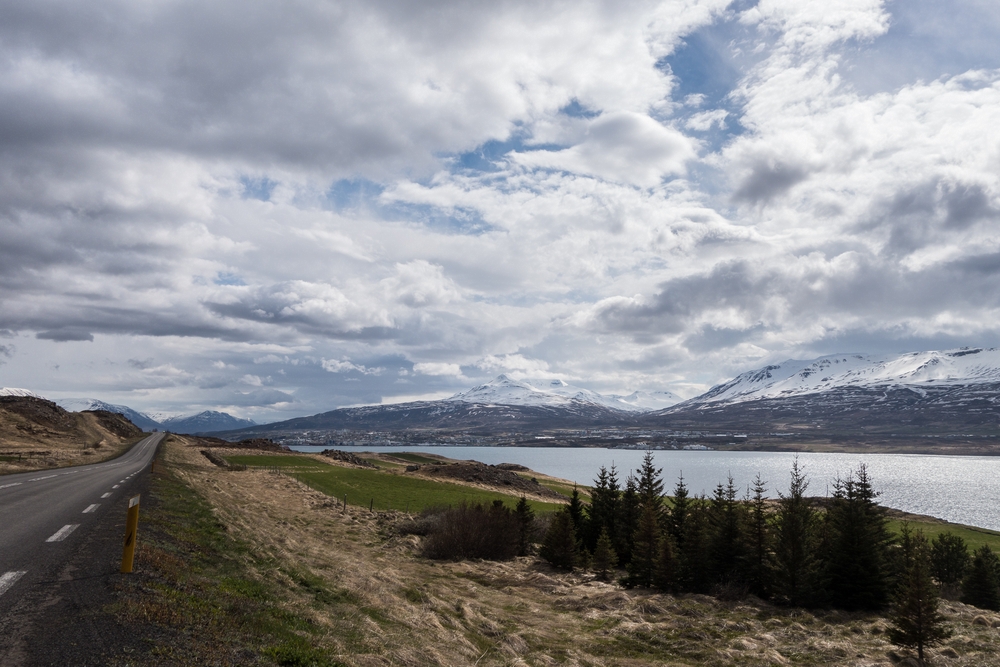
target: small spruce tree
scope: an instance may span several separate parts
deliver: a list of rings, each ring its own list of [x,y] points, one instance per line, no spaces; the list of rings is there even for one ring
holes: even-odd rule
[[[890,617],[891,625],[888,631],[888,640],[900,646],[917,649],[919,661],[924,661],[924,648],[935,646],[952,634],[944,625],[945,618],[938,612],[938,597],[937,590],[931,575],[930,546],[921,532],[913,534],[905,530],[902,541],[902,560],[906,567],[900,579],[895,601]]]
[[[677,589],[677,564],[670,538],[668,534],[664,534],[661,539],[660,542],[653,582],[655,587],[664,592],[674,593]]]
[[[532,509],[526,498],[522,495],[515,509],[515,515],[517,519],[519,528],[518,537],[518,556],[529,556],[534,540],[535,530],[535,517]]]
[[[637,491],[639,498],[640,505],[652,507],[656,513],[658,522],[663,514],[663,494],[664,484],[661,477],[662,469],[656,468],[653,463],[653,455],[651,451],[647,451],[644,456],[643,461],[638,471]]]
[[[612,537],[620,564],[625,565],[631,560],[632,548],[632,539],[639,522],[640,508],[636,478],[630,474],[626,481],[618,508],[618,514],[615,526],[615,532]]]
[[[632,558],[627,568],[628,576],[624,583],[628,586],[651,587],[658,555],[661,531],[658,514],[654,506],[644,504],[638,527],[633,538]]]
[[[833,497],[825,518],[827,540],[824,551],[829,591],[832,604],[840,608],[874,610],[884,607],[889,600],[891,589],[890,545],[892,541],[885,510],[875,502],[880,494],[875,491],[866,467],[862,464],[845,479],[837,479],[834,483]]]
[[[573,491],[571,497],[570,502],[567,507],[572,520],[575,533],[579,539],[582,535],[584,520],[584,514],[585,506],[581,499],[578,488],[574,485]]]
[[[766,500],[767,484],[758,473],[753,483],[752,494],[747,501],[747,554],[746,573],[750,590],[759,597],[766,598],[770,595],[770,531]]]
[[[818,517],[805,493],[808,486],[806,475],[795,458],[792,466],[790,486],[787,495],[779,493],[778,509],[774,518],[774,591],[781,602],[796,606],[806,606],[815,603],[817,598],[816,589],[818,566],[814,549]]]
[[[595,549],[597,541],[602,530],[606,530],[613,544],[621,492],[618,481],[616,468],[613,464],[609,471],[602,465],[591,491],[591,503],[585,507],[586,513],[584,536],[584,542],[588,549]]]
[[[617,556],[614,550],[607,528],[602,528],[596,544],[592,559],[592,567],[600,579],[606,581],[610,578],[610,573],[617,565]]]
[[[737,500],[737,490],[733,479],[730,474],[726,486],[720,483],[715,490],[708,509],[709,527],[708,541],[710,573],[713,583],[725,590],[735,587],[742,588],[746,586],[745,567],[747,558],[745,532],[744,506]]]
[[[975,551],[969,571],[963,581],[961,601],[980,608],[1000,611],[1000,560],[988,545],[984,545]]]
[[[941,533],[931,541],[931,568],[932,574],[943,586],[952,586],[960,582],[966,574],[970,564],[970,557],[966,543],[962,537],[949,533]]]
[[[573,521],[568,509],[565,507],[553,516],[549,527],[540,550],[540,555],[551,564],[556,567],[571,570],[577,563],[577,539],[573,525]]]

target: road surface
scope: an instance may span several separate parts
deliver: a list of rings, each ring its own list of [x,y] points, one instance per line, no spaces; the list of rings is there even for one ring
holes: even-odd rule
[[[130,493],[138,475],[149,466],[163,433],[156,433],[141,441],[120,457],[101,463],[0,476],[0,618],[8,614],[24,592],[54,580],[62,565],[69,560],[89,529],[108,512],[119,512],[124,518]]]

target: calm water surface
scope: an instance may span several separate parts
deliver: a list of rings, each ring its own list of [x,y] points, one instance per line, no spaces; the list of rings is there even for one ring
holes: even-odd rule
[[[959,523],[1000,530],[1000,457],[960,457],[920,455],[800,453],[798,459],[809,480],[808,495],[826,495],[834,480],[865,464],[884,505],[910,512],[928,515]],[[346,451],[406,451],[434,453],[457,459],[473,459],[489,464],[506,462],[524,465],[536,471],[590,485],[601,466],[616,465],[621,481],[642,462],[644,451],[594,448],[466,447],[409,445],[382,447],[342,447]],[[717,484],[731,474],[739,488],[746,489],[758,472],[767,483],[770,497],[787,490],[794,454],[770,452],[736,452],[656,450],[654,454],[655,465],[662,468],[668,493],[681,473],[691,493],[710,495]],[[323,447],[296,447],[302,451],[322,451]]]

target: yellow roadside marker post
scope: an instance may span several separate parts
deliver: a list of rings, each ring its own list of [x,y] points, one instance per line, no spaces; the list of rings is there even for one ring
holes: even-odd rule
[[[137,533],[139,510],[139,504],[140,496],[138,495],[130,499],[127,513],[126,530],[121,567],[121,573],[131,573],[133,570],[133,564]]]

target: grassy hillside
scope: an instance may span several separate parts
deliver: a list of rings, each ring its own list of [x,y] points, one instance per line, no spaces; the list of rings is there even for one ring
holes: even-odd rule
[[[142,431],[119,414],[102,411],[68,412],[50,401],[29,397],[0,397],[0,474],[95,462],[114,457],[143,436]]]

